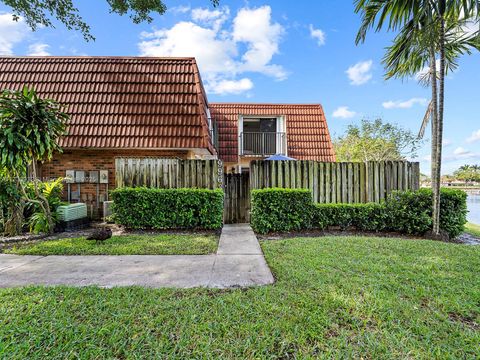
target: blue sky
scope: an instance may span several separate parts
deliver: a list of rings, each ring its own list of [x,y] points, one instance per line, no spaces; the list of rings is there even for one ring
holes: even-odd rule
[[[90,24],[96,41],[86,43],[78,32],[66,30],[60,23],[55,29],[44,28],[32,33],[24,23],[12,23],[8,8],[0,3],[0,54],[13,55],[37,55],[196,56],[211,101],[311,103],[321,103],[325,110],[330,130],[333,136],[342,134],[348,124],[359,122],[363,117],[372,119],[379,117],[417,132],[424,114],[429,96],[429,89],[423,88],[414,80],[384,80],[381,60],[385,47],[391,43],[392,33],[370,33],[365,44],[356,46],[354,41],[360,17],[354,13],[351,1],[235,1],[221,0],[221,6],[214,9],[207,0],[195,1],[166,1],[169,11],[163,16],[155,16],[153,23],[136,25],[128,18],[109,13],[105,1],[75,1],[84,19]],[[461,58],[459,69],[447,77],[446,92],[444,173],[449,173],[464,163],[480,163],[480,114],[479,109],[480,53]],[[429,174],[429,140],[427,135],[425,146],[419,153],[422,171]]]

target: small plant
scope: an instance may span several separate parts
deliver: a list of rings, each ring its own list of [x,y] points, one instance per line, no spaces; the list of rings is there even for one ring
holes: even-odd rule
[[[44,182],[38,182],[37,187],[49,205],[50,217],[45,214],[35,201],[27,203],[26,215],[31,233],[50,233],[54,231],[54,227],[57,222],[56,210],[62,203],[61,196],[63,189],[63,178],[59,178],[55,180]],[[34,184],[30,183],[26,187],[26,188],[30,198],[34,198],[35,196]]]
[[[51,230],[50,223],[48,220],[44,212],[38,211],[40,212],[35,212],[29,219],[28,221],[30,232],[37,234],[40,233],[50,233],[52,229]]]

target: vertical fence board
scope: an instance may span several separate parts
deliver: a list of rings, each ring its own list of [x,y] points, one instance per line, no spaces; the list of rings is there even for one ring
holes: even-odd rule
[[[419,186],[419,163],[414,163],[397,161],[354,163],[326,163],[311,161],[268,161],[260,160],[251,162],[250,189],[272,187],[306,188],[311,190],[314,201],[322,203],[355,203],[378,202],[384,199],[394,190],[417,190]]]
[[[115,158],[115,179],[116,187],[131,186],[129,187],[143,186],[161,188],[172,188],[193,187],[214,189],[222,187],[223,177],[223,164],[217,160],[187,160],[173,159],[151,158]]]

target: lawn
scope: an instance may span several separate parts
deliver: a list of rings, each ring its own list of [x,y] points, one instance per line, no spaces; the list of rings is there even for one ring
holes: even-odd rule
[[[465,232],[471,235],[478,237],[480,237],[480,225],[475,224],[471,223],[467,223],[465,226]]]
[[[0,289],[0,357],[20,359],[44,358],[248,358],[368,358],[372,359],[401,358],[419,359],[476,358],[480,352],[480,247],[452,244],[423,240],[418,241],[376,238],[326,237],[322,238],[302,238],[262,242],[262,248],[277,280],[274,285],[259,288],[226,290],[193,289],[189,290],[128,288],[42,288]]]
[[[99,242],[87,240],[83,237],[44,241],[26,245],[22,245],[3,251],[6,253],[24,255],[162,255],[183,254],[187,255],[215,253],[218,245],[218,237],[214,235],[196,234],[157,234],[155,235],[129,235],[115,236],[103,242]]]

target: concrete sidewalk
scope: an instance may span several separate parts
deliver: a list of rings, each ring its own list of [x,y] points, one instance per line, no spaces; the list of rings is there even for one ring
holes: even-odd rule
[[[274,280],[254,233],[248,224],[225,225],[220,238],[217,254],[213,255],[161,255],[157,256],[145,255],[117,256],[24,256],[0,254],[0,287],[14,287],[30,285],[58,285],[81,286],[95,285],[103,287],[128,286],[142,286],[155,288],[166,287],[185,288],[200,287],[221,288],[253,286],[271,284]]]

